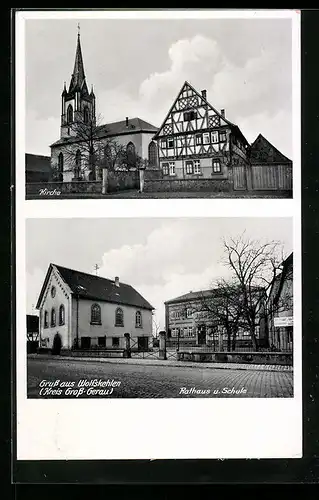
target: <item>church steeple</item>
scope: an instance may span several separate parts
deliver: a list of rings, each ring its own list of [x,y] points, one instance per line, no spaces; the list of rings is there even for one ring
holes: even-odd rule
[[[61,136],[62,138],[76,133],[74,125],[78,123],[96,123],[95,112],[95,96],[93,90],[89,93],[86,81],[82,53],[80,35],[80,29],[78,24],[77,42],[74,67],[69,87],[67,92],[65,84],[62,94]]]
[[[69,93],[75,92],[77,90],[84,90],[84,85],[88,93],[87,88],[85,80],[85,76],[83,60],[81,46],[80,36],[80,32],[78,31],[77,39],[77,43],[75,59],[74,68],[72,75],[69,89]],[[79,31],[79,25],[78,28]]]

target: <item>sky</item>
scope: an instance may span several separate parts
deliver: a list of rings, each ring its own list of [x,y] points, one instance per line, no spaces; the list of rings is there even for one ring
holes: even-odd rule
[[[51,263],[93,274],[95,263],[99,266],[98,275],[113,280],[117,275],[123,283],[130,284],[150,302],[155,309],[155,323],[160,329],[164,328],[164,302],[187,292],[210,288],[215,279],[228,276],[228,272],[223,263],[223,239],[240,235],[245,231],[246,236],[261,242],[278,241],[286,257],[292,250],[292,218],[270,218],[221,218],[100,218],[96,219],[86,218],[26,219],[26,256],[27,314],[37,314],[35,307],[49,264]]]
[[[283,153],[292,159],[292,111],[291,106],[292,78],[291,21],[287,19],[243,19],[165,20],[118,19],[114,20],[80,20],[80,27],[82,51],[87,82],[89,86],[94,85],[97,113],[105,123],[137,116],[159,127],[163,122],[185,79],[199,91],[206,89],[208,101],[217,109],[225,109],[227,119],[238,125],[249,142],[253,142],[260,132]],[[49,145],[59,138],[60,130],[61,97],[64,81],[69,85],[75,58],[78,19],[66,20],[27,20],[25,33],[26,75],[26,153],[50,155]]]

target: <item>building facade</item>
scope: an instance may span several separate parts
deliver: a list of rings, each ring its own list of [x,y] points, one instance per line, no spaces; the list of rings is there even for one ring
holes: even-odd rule
[[[250,350],[252,347],[251,335],[247,329],[239,325],[234,336],[230,337],[225,328],[225,322],[220,319],[223,315],[222,312],[219,317],[214,312],[215,308],[223,307],[224,301],[221,297],[219,289],[213,289],[194,292],[191,292],[165,302],[165,320],[167,336],[171,345],[188,346],[206,346],[210,347],[215,351],[240,350]],[[256,320],[256,336],[258,344],[261,346],[265,345],[267,341],[267,332],[264,315],[264,304],[261,300]]]
[[[281,273],[275,278],[269,294],[268,303],[268,320],[269,340],[270,346],[273,350],[280,351],[293,351],[293,254],[292,252],[283,263],[283,268]]]
[[[131,166],[134,167],[136,158],[146,160],[150,157],[153,161],[157,161],[155,151],[157,146],[152,139],[158,128],[139,118],[132,118],[126,117],[121,121],[103,124],[97,123],[97,106],[96,97],[92,87],[90,93],[87,86],[80,39],[80,35],[78,34],[74,67],[68,89],[65,83],[61,98],[61,115],[60,138],[51,145],[51,166],[57,180],[67,182],[80,179],[87,180],[98,180],[102,178],[101,170],[106,154],[106,148],[122,146],[125,150],[130,161]]]
[[[29,154],[27,153],[25,156],[25,179],[26,183],[49,182],[52,178],[51,164],[51,160],[49,156]]]
[[[120,282],[117,276],[114,281],[97,276],[66,268],[50,263],[38,300],[39,317],[40,347],[51,350],[68,349],[75,349],[114,348],[125,349],[125,339],[124,334],[129,334],[131,339],[131,345],[138,349],[147,349],[152,347],[152,315],[153,307],[130,285]]]
[[[229,179],[229,163],[246,166],[248,162],[247,152],[249,144],[237,125],[230,122],[225,115],[225,110],[218,111],[208,102],[206,90],[201,91],[201,94],[186,81],[169,111],[162,125],[154,136],[158,146],[159,164],[164,176],[183,179],[198,179],[202,178],[219,179]]]

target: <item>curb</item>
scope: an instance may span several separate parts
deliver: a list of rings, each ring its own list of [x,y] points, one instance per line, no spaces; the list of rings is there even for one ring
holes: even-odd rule
[[[82,361],[107,363],[116,364],[124,364],[144,366],[157,366],[180,367],[185,367],[197,369],[224,369],[261,371],[282,372],[293,372],[293,368],[291,366],[281,365],[266,365],[226,363],[203,363],[199,362],[195,364],[195,362],[190,363],[182,361],[176,362],[164,360],[163,361],[157,360],[146,360],[127,358],[125,360],[120,358],[84,357],[68,356],[53,356],[41,357],[44,355],[32,354],[27,356],[29,359],[51,359],[71,361]]]

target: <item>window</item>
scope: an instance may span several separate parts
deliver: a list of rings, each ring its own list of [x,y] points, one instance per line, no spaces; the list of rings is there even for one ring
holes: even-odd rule
[[[205,144],[209,144],[210,142],[210,134],[208,133],[204,133],[203,136],[203,143]]]
[[[217,131],[213,131],[212,133],[211,131],[211,139],[212,143],[218,143],[219,141],[218,133]]]
[[[80,177],[81,165],[81,151],[79,150],[77,150],[75,160],[75,177],[78,178]]]
[[[189,327],[189,334],[188,332],[189,337],[192,337],[194,335],[193,331],[193,327]]]
[[[135,145],[131,142],[130,141],[127,145],[126,151],[127,157],[127,162],[129,166],[131,166],[135,165],[136,159],[136,154]]]
[[[196,144],[197,145],[201,145],[202,143],[202,134],[196,134],[195,138]]]
[[[220,142],[225,142],[227,138],[226,132],[225,131],[221,131],[219,134],[219,138]]]
[[[197,112],[196,112],[192,110],[192,111],[185,112],[184,115],[184,121],[191,121],[196,119],[197,117]]]
[[[173,176],[174,174],[175,176],[175,162],[169,162],[169,175]]]
[[[193,313],[193,312],[191,308],[187,308],[187,318],[188,318],[192,317]]]
[[[59,313],[59,325],[64,325],[65,323],[65,309],[63,303],[61,306],[60,304]]]
[[[119,337],[112,337],[112,347],[119,347],[120,344],[119,341],[120,340]]]
[[[94,303],[91,307],[91,324],[96,324],[100,325],[101,323],[101,309],[99,305],[99,304]]]
[[[136,322],[135,326],[138,327],[142,327],[142,315],[140,311],[137,311],[136,314]]]
[[[213,173],[217,173],[221,172],[221,166],[220,161],[219,159],[215,159],[214,161],[213,159]]]
[[[174,139],[172,138],[168,138],[167,141],[167,147],[169,148],[173,148],[174,146]]]
[[[64,160],[62,152],[61,152],[58,157],[58,170],[60,173],[63,172],[64,164]]]
[[[51,327],[55,327],[56,325],[56,313],[54,308],[52,308],[51,311]]]
[[[91,337],[81,337],[81,349],[90,349],[91,345]]]
[[[186,173],[189,174],[193,174],[193,162],[191,161],[186,161]]]
[[[48,328],[49,325],[48,320],[48,311],[45,310],[44,313],[44,328]]]
[[[165,149],[167,146],[167,141],[164,139],[162,139],[161,142],[161,148]]]
[[[88,123],[89,121],[89,110],[87,106],[85,106],[84,109],[83,115],[84,119],[84,123]]]
[[[55,286],[52,286],[51,289],[51,294],[52,298],[54,298],[56,294],[56,290]]]
[[[167,163],[163,163],[162,166],[163,175],[168,175],[169,173],[169,164]]]
[[[67,109],[67,121],[68,123],[73,122],[73,108],[71,104],[70,103]]]
[[[123,310],[121,308],[117,308],[115,314],[115,326],[124,326],[124,319]]]
[[[157,166],[158,160],[157,148],[157,144],[153,141],[149,143],[148,151],[149,163],[154,166]]]
[[[200,160],[195,160],[194,163],[194,174],[201,174],[201,171]]]
[[[98,346],[102,348],[102,347],[106,347],[106,336],[100,336],[102,337],[98,337]]]

